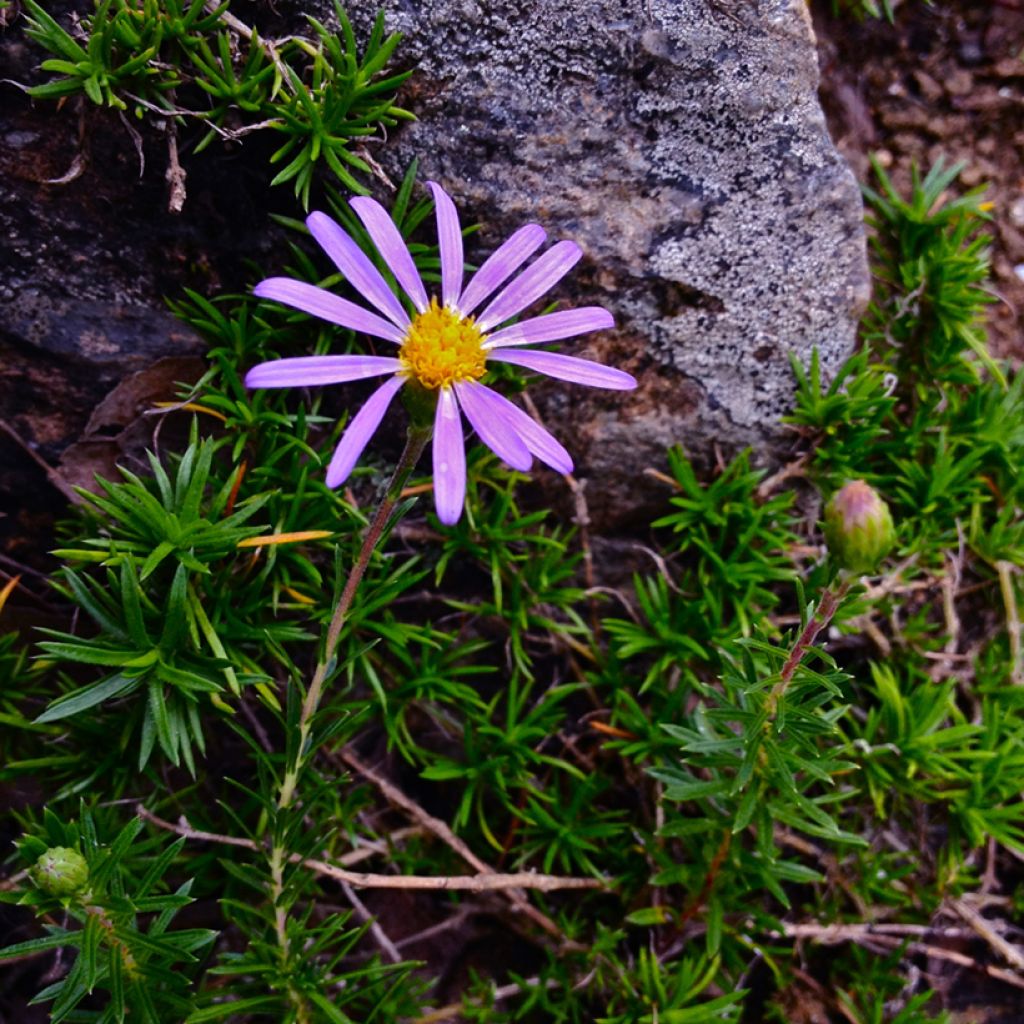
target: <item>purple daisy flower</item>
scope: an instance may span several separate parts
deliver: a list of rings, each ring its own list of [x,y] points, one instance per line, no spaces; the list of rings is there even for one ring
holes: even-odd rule
[[[326,481],[333,488],[345,482],[398,391],[409,381],[437,394],[433,450],[434,485],[437,514],[443,523],[453,525],[462,513],[466,484],[465,453],[460,408],[482,441],[514,470],[529,470],[534,456],[560,473],[570,473],[574,463],[564,447],[520,408],[481,382],[489,361],[505,362],[574,383],[621,390],[634,389],[637,381],[628,373],[577,357],[520,347],[565,339],[614,326],[613,318],[603,307],[591,306],[542,315],[501,327],[550,290],[577,263],[583,252],[573,241],[558,241],[509,283],[505,284],[543,244],[547,233],[537,224],[524,225],[499,247],[463,287],[463,251],[461,227],[453,201],[439,185],[428,181],[435,201],[441,265],[441,298],[429,297],[402,235],[383,207],[370,197],[353,197],[351,206],[416,311],[411,317],[364,252],[334,220],[318,211],[306,219],[310,232],[350,283],[377,312],[373,312],[317,286],[282,277],[266,279],[253,290],[259,298],[272,299],[329,322],[397,344],[395,356],[344,355],[288,358],[258,364],[244,378],[250,388],[324,385],[390,375],[349,422],[329,465]]]

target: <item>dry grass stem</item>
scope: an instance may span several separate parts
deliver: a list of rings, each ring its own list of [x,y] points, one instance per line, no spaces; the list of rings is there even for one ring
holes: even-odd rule
[[[569,889],[573,890],[603,888],[607,886],[607,882],[591,878],[546,875],[528,871],[508,874],[490,872],[473,876],[439,876],[387,875],[350,871],[335,864],[312,858],[304,858],[292,854],[287,859],[319,874],[361,888],[487,892],[526,889],[548,892]],[[136,812],[146,820],[164,829],[194,840],[214,842],[262,851],[263,847],[251,840],[196,830],[186,825],[178,825],[159,818],[141,806],[137,806]]]

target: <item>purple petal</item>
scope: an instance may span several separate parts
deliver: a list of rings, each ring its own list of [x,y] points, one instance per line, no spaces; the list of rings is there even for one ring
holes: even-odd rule
[[[467,316],[514,273],[544,242],[547,233],[539,225],[529,224],[519,229],[502,244],[484,263],[470,280],[458,301],[458,309]]]
[[[329,464],[326,477],[327,487],[334,488],[340,486],[348,477],[361,455],[370,438],[377,429],[393,397],[406,381],[406,377],[396,376],[384,384],[374,392],[347,426]]]
[[[410,322],[409,316],[382,276],[366,255],[338,223],[322,212],[314,212],[306,219],[307,226],[315,239],[354,288],[374,306],[400,328],[407,328]]]
[[[255,287],[254,293],[258,298],[271,299],[300,310],[308,314],[353,330],[398,343],[402,342],[404,335],[395,325],[372,313],[324,289],[289,278],[277,277],[264,280]]]
[[[561,241],[546,252],[500,293],[485,309],[478,319],[477,326],[484,332],[516,315],[549,290],[578,262],[582,255],[582,250],[572,241]]]
[[[492,399],[497,397],[496,393],[474,381],[457,382],[454,386],[461,407],[480,438],[489,448],[511,467],[524,472],[530,469],[533,457],[500,406]]]
[[[626,372],[591,361],[558,353],[543,351],[501,349],[490,353],[488,359],[519,365],[555,378],[578,384],[617,390],[629,390],[637,387],[636,379]]]
[[[433,451],[434,487],[436,511],[441,522],[451,526],[457,522],[461,514],[465,499],[466,477],[465,454],[461,420],[456,400],[451,388],[440,388],[435,420]]]
[[[337,355],[287,358],[262,363],[252,368],[245,377],[245,385],[250,388],[266,388],[300,386],[313,386],[343,383],[391,373],[397,373],[403,366],[398,358],[355,355]]]
[[[379,251],[401,286],[421,313],[428,308],[428,299],[422,281],[404,240],[391,218],[381,205],[370,197],[357,197],[350,200],[351,205]]]
[[[566,339],[594,331],[612,328],[615,324],[612,315],[602,307],[592,306],[561,311],[532,318],[504,328],[489,336],[484,345],[485,349],[531,344],[537,344]]]
[[[574,469],[572,459],[567,450],[544,428],[517,406],[492,390],[480,384],[481,389],[488,392],[488,400],[494,410],[519,436],[530,452],[546,464],[562,474],[569,473]]]
[[[457,211],[450,197],[437,183],[428,180],[427,184],[430,188],[434,197],[440,253],[442,285],[442,300],[445,306],[456,307],[462,286],[464,257],[463,252],[463,240]]]

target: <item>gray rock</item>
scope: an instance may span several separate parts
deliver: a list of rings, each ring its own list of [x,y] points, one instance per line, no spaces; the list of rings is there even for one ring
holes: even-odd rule
[[[828,139],[816,96],[816,52],[801,0],[394,0],[388,25],[407,33],[398,59],[419,65],[403,99],[419,118],[374,151],[394,177],[418,154],[424,173],[449,187],[466,216],[485,224],[467,250],[478,261],[528,219],[579,242],[588,256],[558,293],[571,302],[602,302],[615,312],[619,328],[565,347],[634,371],[642,382],[637,393],[609,393],[545,383],[531,388],[547,420],[577,458],[596,524],[607,527],[633,516],[644,501],[641,470],[663,462],[665,445],[681,440],[695,454],[751,442],[767,452],[791,397],[790,350],[805,361],[816,344],[830,370],[849,352],[867,285],[860,201],[855,183]],[[166,313],[162,295],[177,296],[186,283],[206,293],[246,286],[246,256],[268,263],[277,237],[267,232],[264,168],[250,173],[234,151],[208,154],[190,173],[188,201],[180,218],[167,215],[162,139],[146,135],[147,171],[141,181],[133,142],[114,115],[89,109],[82,138],[75,108],[30,103],[8,85],[0,117],[0,416],[45,457],[54,459],[85,431],[92,410],[118,381],[161,357],[196,353],[200,341]],[[11,32],[0,40],[2,78],[30,81],[41,55]],[[290,0],[288,17],[309,10],[331,21],[330,0]],[[349,4],[364,38],[377,4]],[[81,158],[84,171],[78,179],[67,173]]]
[[[817,345],[825,370],[834,370],[850,352],[868,288],[861,200],[856,183],[828,137],[818,99],[814,40],[803,0],[436,0],[394,5],[387,25],[406,34],[400,53],[419,65],[405,102],[419,118],[379,151],[388,171],[396,174],[417,154],[424,174],[441,181],[464,211],[486,226],[468,252],[484,255],[527,219],[581,243],[588,257],[562,292],[574,301],[601,301],[617,314],[618,332],[579,343],[573,350],[634,370],[642,381],[637,393],[611,396],[570,388],[541,388],[542,408],[577,457],[582,475],[603,478],[589,491],[601,521],[617,521],[638,505],[638,470],[662,462],[665,445],[679,441],[698,455],[712,444],[770,446],[794,391],[788,353],[805,362]],[[365,33],[371,14],[356,12]]]

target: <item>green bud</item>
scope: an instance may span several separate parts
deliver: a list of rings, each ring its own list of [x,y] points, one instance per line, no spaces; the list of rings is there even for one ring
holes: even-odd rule
[[[53,896],[62,897],[72,896],[83,891],[87,887],[89,879],[88,866],[83,856],[75,849],[63,847],[51,847],[40,856],[29,872],[32,879],[39,888]]]
[[[437,389],[426,389],[414,379],[409,379],[400,392],[401,399],[409,413],[413,428],[429,428],[433,427],[439,393]]]
[[[861,574],[873,572],[893,547],[896,538],[891,513],[886,503],[871,486],[861,479],[847,483],[833,495],[825,510],[824,530],[830,552],[840,567],[854,573]]]

